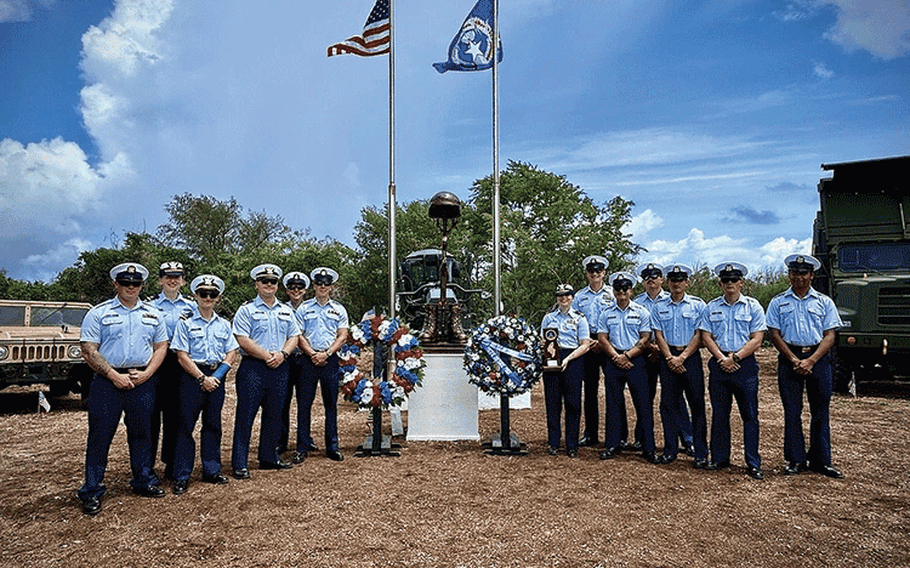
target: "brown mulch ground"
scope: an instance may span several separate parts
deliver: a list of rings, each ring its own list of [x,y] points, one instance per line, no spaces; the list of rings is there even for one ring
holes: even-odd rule
[[[355,458],[351,455],[367,433],[367,415],[342,402],[339,422],[345,461],[336,464],[318,454],[288,471],[252,471],[253,479],[217,487],[199,482],[195,472],[188,494],[160,499],[141,498],[130,493],[126,430],[121,426],[112,447],[103,512],[94,518],[83,515],[74,491],[82,484],[87,418],[76,398],[56,399],[51,414],[35,414],[35,392],[0,395],[0,566],[194,566],[592,566],[910,566],[910,454],[899,446],[910,438],[910,401],[897,397],[835,397],[831,405],[834,461],[847,475],[842,481],[816,475],[782,476],[782,416],[771,350],[762,350],[760,399],[761,447],[766,479],[760,483],[742,473],[741,425],[734,409],[732,470],[714,473],[693,470],[686,455],[671,465],[654,466],[631,454],[602,463],[594,449],[583,449],[578,459],[548,456],[541,385],[534,387],[531,410],[512,410],[512,428],[532,450],[528,457],[487,456],[478,442],[438,443],[401,441],[402,457]],[[235,392],[229,383],[224,420],[223,458],[229,463]],[[480,436],[486,440],[499,429],[499,410],[481,411]],[[321,446],[322,416],[318,401],[314,407],[314,433]],[[658,446],[662,438],[656,413]]]

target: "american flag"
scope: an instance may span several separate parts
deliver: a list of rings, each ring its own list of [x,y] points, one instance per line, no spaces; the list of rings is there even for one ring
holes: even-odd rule
[[[376,0],[365,24],[361,35],[351,37],[339,43],[329,46],[327,50],[327,56],[343,54],[350,54],[362,56],[372,56],[384,54],[390,52],[390,13],[389,0]]]

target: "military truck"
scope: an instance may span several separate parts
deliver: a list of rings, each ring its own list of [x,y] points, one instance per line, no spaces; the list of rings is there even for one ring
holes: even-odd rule
[[[838,332],[835,350],[835,390],[839,392],[853,391],[863,381],[904,380],[910,375],[910,156],[822,165],[822,169],[832,172],[832,177],[821,179],[818,185],[820,204],[813,230],[813,254],[822,262],[815,284],[818,289],[832,297],[845,324]]]
[[[0,300],[0,390],[13,385],[47,384],[52,396],[62,396],[74,392],[86,398],[92,374],[90,368],[84,363],[79,340],[81,322],[92,305],[86,303]]]

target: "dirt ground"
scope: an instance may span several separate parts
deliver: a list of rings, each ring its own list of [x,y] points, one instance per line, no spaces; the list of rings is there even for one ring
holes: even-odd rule
[[[87,417],[76,398],[54,399],[51,414],[36,414],[36,392],[0,394],[0,567],[88,566],[105,567],[146,566],[462,566],[466,567],[585,566],[675,567],[686,566],[910,566],[910,454],[894,444],[910,439],[910,401],[904,396],[835,397],[832,403],[833,457],[846,479],[833,480],[809,472],[792,478],[782,475],[782,412],[776,385],[773,351],[762,349],[760,393],[761,451],[766,478],[759,483],[743,474],[741,423],[733,410],[733,469],[711,473],[693,469],[688,456],[658,467],[628,453],[610,461],[599,461],[595,449],[583,448],[578,459],[548,456],[541,384],[532,393],[532,409],[511,411],[511,428],[530,448],[529,456],[488,456],[478,442],[439,443],[398,441],[403,446],[400,457],[355,458],[352,454],[367,433],[367,415],[342,402],[339,423],[344,461],[336,464],[318,453],[286,472],[252,470],[252,479],[215,487],[198,481],[198,466],[187,494],[176,496],[170,492],[161,500],[131,494],[125,427],[120,427],[112,447],[102,512],[93,518],[82,514],[75,492],[82,482]],[[228,465],[236,394],[231,380],[224,412],[223,459]],[[479,432],[484,440],[499,430],[500,410],[481,411]],[[322,416],[318,401],[314,407],[314,438],[322,440]],[[662,440],[657,412],[656,440]]]

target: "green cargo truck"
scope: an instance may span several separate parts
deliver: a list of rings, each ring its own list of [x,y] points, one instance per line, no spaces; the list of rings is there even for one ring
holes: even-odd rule
[[[832,297],[845,324],[839,331],[835,351],[836,361],[835,390],[839,392],[855,391],[856,385],[868,381],[906,380],[910,372],[910,156],[822,165],[822,169],[832,172],[832,177],[821,179],[818,187],[820,203],[813,230],[813,253],[822,263],[815,282],[816,288]]]

